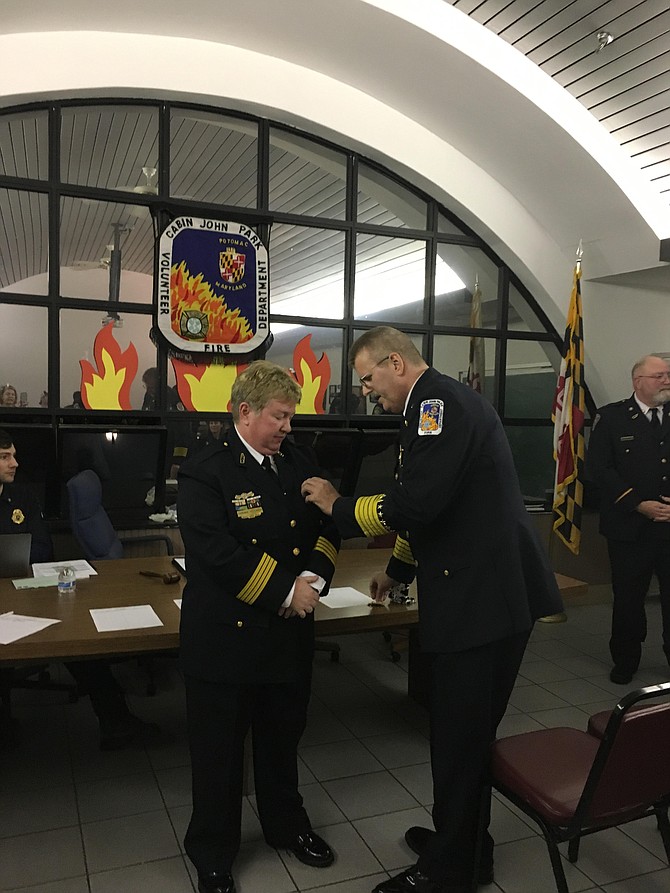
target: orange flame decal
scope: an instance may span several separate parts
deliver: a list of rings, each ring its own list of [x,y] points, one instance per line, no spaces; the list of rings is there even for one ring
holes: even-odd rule
[[[114,323],[110,322],[99,331],[95,338],[93,350],[97,371],[86,358],[79,361],[82,372],[80,389],[84,406],[88,409],[114,409],[131,410],[130,389],[138,368],[138,354],[132,341],[126,350],[122,351],[113,334]]]
[[[182,315],[186,312],[196,313],[206,320],[206,332],[197,341],[222,344],[243,343],[249,340],[253,335],[249,322],[240,312],[239,308],[230,310],[223,299],[215,295],[201,273],[196,276],[191,276],[183,260],[179,265],[172,267],[170,281],[171,317],[171,327],[174,332],[183,336],[181,328]]]
[[[295,371],[295,377],[302,390],[302,397],[296,409],[296,414],[324,414],[324,399],[327,387],[330,381],[331,373],[330,361],[324,352],[318,362],[310,344],[311,334],[301,339],[294,349],[293,360]]]
[[[192,364],[173,358],[171,360],[175,372],[178,394],[186,409],[191,411],[214,412],[229,412],[232,385],[237,375],[245,369],[248,364],[231,365],[207,364]]]
[[[230,412],[231,389],[235,378],[247,368],[248,364],[221,365],[217,364],[192,364],[172,357],[171,361],[175,373],[177,390],[184,407],[189,411],[212,412]],[[324,352],[318,362],[310,345],[311,335],[307,335],[295,346],[292,360],[296,371],[294,376],[302,391],[302,397],[296,408],[296,414],[323,414],[325,393],[330,380],[331,370],[328,358]]]

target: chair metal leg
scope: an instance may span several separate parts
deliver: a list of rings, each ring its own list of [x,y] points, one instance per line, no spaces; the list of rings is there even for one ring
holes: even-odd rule
[[[570,840],[568,844],[568,860],[572,863],[578,862],[577,861],[579,853],[579,849],[581,838],[579,837],[575,837]]]
[[[547,844],[558,893],[569,893],[569,891],[560,853],[556,844],[551,838],[545,835],[545,840]]]
[[[665,849],[666,857],[670,865],[670,823],[668,815],[668,806],[664,808],[659,808],[656,812],[658,829],[659,829]]]

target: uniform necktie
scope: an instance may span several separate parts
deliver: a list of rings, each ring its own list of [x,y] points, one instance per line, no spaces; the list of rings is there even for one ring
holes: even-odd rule
[[[661,425],[659,417],[659,412],[657,406],[650,409],[651,415],[650,424],[655,433],[660,432]]]
[[[269,455],[265,455],[263,459],[261,465],[264,470],[268,472],[275,472]]]

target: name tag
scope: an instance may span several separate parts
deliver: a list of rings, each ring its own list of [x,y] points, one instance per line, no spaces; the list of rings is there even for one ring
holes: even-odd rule
[[[624,436],[620,437],[620,441],[622,442],[627,441],[632,441],[636,438],[632,435],[628,435],[630,436]]]

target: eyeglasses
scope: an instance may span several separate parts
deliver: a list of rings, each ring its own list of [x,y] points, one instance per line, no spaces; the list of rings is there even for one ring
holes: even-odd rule
[[[361,386],[368,386],[371,381],[374,370],[382,363],[389,359],[391,355],[387,355],[374,364],[370,371],[365,375],[360,377],[359,380]]]
[[[665,379],[670,379],[670,371],[666,372],[660,372],[648,375],[637,375],[636,378],[649,378],[657,381],[661,381]]]

